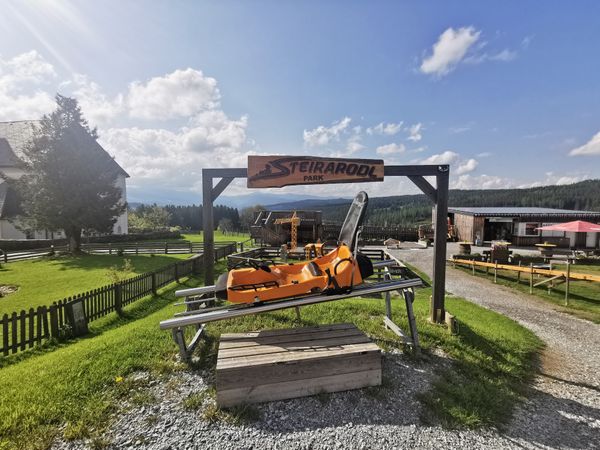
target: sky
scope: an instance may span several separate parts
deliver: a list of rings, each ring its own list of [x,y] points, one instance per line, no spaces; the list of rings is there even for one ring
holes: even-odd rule
[[[248,154],[274,154],[380,158],[387,164],[451,164],[451,188],[486,189],[571,183],[600,176],[600,57],[600,3],[596,1],[555,2],[515,1],[498,2],[320,1],[97,1],[3,0],[0,24],[0,121],[37,119],[54,108],[54,93],[76,97],[91,125],[98,127],[101,144],[132,177],[127,181],[129,201],[188,203],[200,201],[202,167],[246,167]],[[362,187],[373,196],[411,194],[419,191],[406,179],[388,179],[382,183],[288,187],[267,191],[285,198],[294,194],[349,198]],[[224,194],[237,197],[251,193],[239,179]]]

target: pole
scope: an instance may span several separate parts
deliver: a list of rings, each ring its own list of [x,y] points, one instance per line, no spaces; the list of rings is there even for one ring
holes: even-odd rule
[[[570,278],[570,261],[571,260],[567,259],[567,270],[565,284],[565,305],[569,307],[569,298]]]
[[[212,175],[209,175],[207,170],[203,168],[202,175],[203,197],[202,213],[203,221],[204,249],[203,247],[205,266],[204,278],[206,287],[214,284],[214,230],[212,193],[213,183]]]
[[[430,308],[430,321],[437,323],[444,323],[445,319],[445,289],[446,267],[448,200],[449,170],[448,166],[439,166],[436,177],[437,199],[435,210],[434,249],[433,283],[432,290],[433,293]]]
[[[533,288],[534,276],[533,267],[533,263],[530,263],[530,290],[529,288],[530,294],[533,294]]]
[[[497,283],[497,277],[498,263],[496,259],[495,263],[494,272],[494,283]]]

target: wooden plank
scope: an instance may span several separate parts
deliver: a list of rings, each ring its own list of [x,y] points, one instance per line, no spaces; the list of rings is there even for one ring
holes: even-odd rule
[[[256,347],[246,348],[236,348],[219,351],[219,360],[238,357],[264,355],[268,354],[273,355],[273,359],[279,357],[272,354],[284,353],[307,352],[312,352],[323,349],[337,349],[342,348],[346,345],[366,343],[370,343],[369,339],[365,336],[361,334],[354,336],[349,336],[341,338],[322,339],[310,340],[279,345],[264,345]]]
[[[7,356],[9,353],[8,343],[9,329],[8,325],[9,321],[8,315],[4,314],[2,318],[2,352],[4,356]]]
[[[454,263],[484,267],[495,267],[495,263],[490,263],[478,261],[465,260],[458,258],[450,260]],[[600,282],[600,276],[572,272],[569,274],[569,278],[584,281],[591,281]],[[566,272],[564,271],[545,269],[533,268],[533,273],[538,275],[555,276],[566,276]],[[531,271],[530,267],[509,265],[503,264],[498,264],[497,268],[499,269],[530,273]]]
[[[271,156],[255,155],[248,155],[247,187],[252,188],[279,187],[291,185],[360,182],[367,182],[384,181],[384,160],[339,158],[304,156],[287,156],[275,155]]]
[[[243,333],[227,333],[221,335],[220,340],[222,342],[230,340],[235,340],[247,338],[266,337],[272,336],[289,335],[297,333],[302,333],[322,330],[325,331],[330,331],[342,329],[356,328],[355,324],[347,323],[341,324],[319,325],[318,326],[287,329],[277,329]]]
[[[290,335],[278,336],[260,337],[249,339],[244,339],[236,341],[227,341],[219,344],[219,350],[224,349],[241,348],[252,347],[271,344],[280,344],[329,338],[350,336],[365,335],[360,330],[351,328],[322,332],[324,331],[316,331],[305,333],[295,333]]]
[[[369,342],[370,343],[352,344],[346,345],[340,348],[331,348],[323,347],[305,352],[284,352],[277,355],[278,362],[283,363],[296,360],[322,359],[340,355],[349,355],[359,353],[366,354],[370,352],[381,352],[375,343]],[[267,354],[265,355],[260,355],[220,359],[217,362],[217,370],[236,367],[269,364],[273,363],[273,354]]]
[[[225,390],[259,385],[267,380],[271,383],[307,379],[323,376],[336,375],[347,373],[381,369],[381,355],[379,351],[366,354],[355,354],[336,356],[325,359],[301,361],[292,361],[281,364],[272,364],[250,367],[246,366],[237,368],[217,370],[216,375],[217,390]]]
[[[221,408],[243,403],[252,403],[279,400],[330,392],[335,392],[377,385],[381,385],[381,370],[369,370],[371,371],[356,372],[301,380],[297,380],[226,390],[217,391],[217,402]]]

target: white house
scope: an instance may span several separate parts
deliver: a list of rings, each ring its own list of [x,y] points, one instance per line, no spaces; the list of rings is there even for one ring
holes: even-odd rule
[[[7,178],[18,178],[26,172],[22,159],[23,155],[22,151],[25,145],[30,141],[35,127],[40,121],[18,121],[14,122],[0,122],[0,173]],[[64,237],[64,233],[60,231],[53,233],[47,230],[39,230],[30,233],[26,233],[16,228],[10,219],[19,213],[18,202],[15,195],[0,174],[0,239],[47,239]],[[100,152],[105,155],[106,165],[105,170],[114,171],[117,175],[116,184],[121,190],[123,202],[126,202],[126,180],[129,176],[121,166],[94,140],[90,139],[90,151]],[[113,234],[127,234],[129,229],[126,210],[117,220],[113,228]]]

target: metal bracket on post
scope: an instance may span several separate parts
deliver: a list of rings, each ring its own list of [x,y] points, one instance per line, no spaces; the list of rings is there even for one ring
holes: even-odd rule
[[[420,347],[417,328],[413,310],[414,292],[412,288],[399,290],[397,291],[404,296],[405,300],[410,332],[410,337],[408,337],[396,323],[392,321],[391,292],[385,292],[386,315],[383,317],[385,327],[393,332],[401,338],[404,344],[411,346],[416,354],[420,353]],[[392,280],[391,274],[388,267],[384,267],[384,280],[388,281]]]

